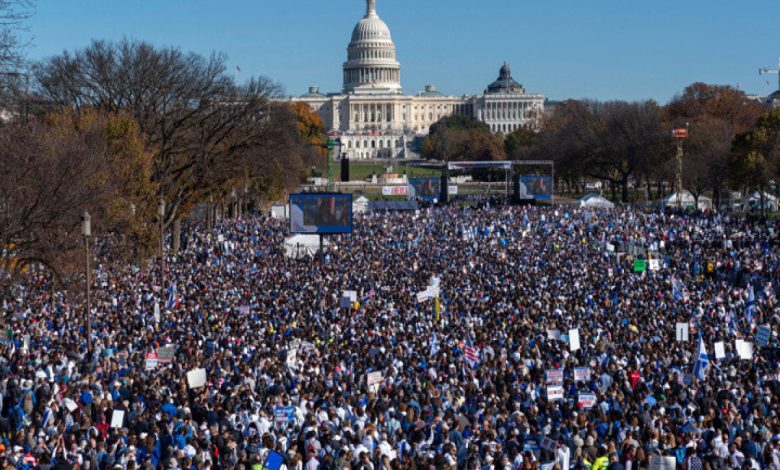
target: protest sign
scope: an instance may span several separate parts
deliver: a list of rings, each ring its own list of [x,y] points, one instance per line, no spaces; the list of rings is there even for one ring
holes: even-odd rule
[[[596,405],[597,400],[596,395],[591,393],[579,393],[578,396],[578,403],[577,401],[578,406],[584,409],[589,409]]]
[[[285,461],[284,456],[274,451],[270,451],[268,454],[262,467],[265,470],[280,470]]]
[[[656,272],[660,270],[660,265],[661,267],[660,260],[658,259],[650,259],[647,266],[650,272]]]
[[[591,372],[589,367],[580,367],[574,369],[574,381],[589,381]]]
[[[124,419],[125,411],[121,410],[114,409],[112,415],[110,428],[122,428]]]
[[[420,303],[424,302],[430,299],[431,297],[430,293],[428,289],[424,290],[426,291],[422,291],[416,294],[417,302]]]
[[[576,351],[580,349],[580,344],[579,329],[570,329],[569,332],[569,339],[570,351],[572,352]]]
[[[67,398],[63,398],[62,402],[67,409],[71,412],[75,411],[78,407],[77,403],[71,399]]]
[[[383,375],[381,371],[376,371],[367,374],[367,386],[369,392],[377,393],[383,381]]]
[[[295,369],[297,366],[297,350],[293,349],[291,349],[287,351],[286,360],[286,366],[291,369]]]
[[[158,364],[168,364],[173,362],[175,355],[175,346],[170,345],[166,346],[157,348],[156,352],[158,357]]]
[[[349,298],[351,302],[356,302],[357,300],[357,291],[353,290],[344,290],[342,296],[345,297]]]
[[[240,315],[245,316],[249,315],[250,311],[250,307],[246,305],[239,307],[238,311]]]
[[[561,339],[561,333],[559,330],[555,329],[553,330],[547,330],[547,338],[556,341],[560,341]]]
[[[676,323],[675,332],[676,330],[676,341],[681,342],[687,342],[689,339],[689,323]]]
[[[718,360],[725,358],[725,346],[724,342],[716,342],[714,345],[715,358]]]
[[[351,301],[349,297],[344,296],[340,298],[339,303],[339,308],[349,309],[353,307],[352,306],[353,302]]]
[[[563,369],[551,369],[546,371],[546,383],[554,385],[563,385]]]
[[[646,271],[647,269],[647,260],[643,259],[636,259],[633,263],[633,269],[635,273],[641,273]]]
[[[283,406],[279,405],[274,407],[274,423],[277,425],[294,422],[295,416],[295,406]]]
[[[556,385],[552,385],[547,387],[547,391],[548,401],[563,400],[564,396],[563,387]]]
[[[735,340],[735,349],[739,358],[745,360],[752,360],[753,356],[753,343],[742,340]]]
[[[151,352],[146,354],[145,359],[145,368],[148,372],[148,370],[152,370],[156,368],[158,364],[158,354],[154,352]]]
[[[199,368],[188,371],[186,376],[189,388],[197,388],[202,387],[206,385],[206,373],[205,369]]]

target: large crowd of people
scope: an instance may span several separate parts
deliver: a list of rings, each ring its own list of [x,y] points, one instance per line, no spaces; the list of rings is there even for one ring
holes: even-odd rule
[[[0,465],[6,468],[87,468],[379,470],[398,469],[634,469],[645,468],[780,469],[779,367],[776,335],[780,321],[775,296],[780,259],[777,220],[716,215],[677,214],[628,210],[596,211],[554,207],[446,208],[356,216],[353,234],[333,236],[326,256],[296,258],[285,255],[286,222],[263,217],[226,221],[211,230],[193,227],[181,252],[167,258],[165,278],[172,288],[164,292],[155,260],[124,268],[96,258],[93,310],[87,319],[81,292],[60,292],[45,273],[31,275],[4,301],[0,365]]]

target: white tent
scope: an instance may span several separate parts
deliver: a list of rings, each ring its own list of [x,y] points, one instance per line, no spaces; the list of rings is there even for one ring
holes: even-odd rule
[[[588,194],[579,200],[579,207],[584,208],[597,208],[612,209],[616,206],[612,202],[598,194],[592,193]]]
[[[679,201],[678,198],[678,193],[674,193],[668,196],[664,200],[664,207],[670,207],[688,209],[693,209],[696,204],[696,200],[692,194],[686,190],[684,190],[679,193]],[[711,210],[713,207],[712,200],[706,196],[700,195],[698,199],[698,210]]]
[[[286,257],[297,259],[307,256],[314,256],[319,252],[320,244],[320,235],[301,234],[297,234],[285,240],[284,244]],[[326,250],[333,244],[327,237],[323,239],[323,244]]]
[[[757,192],[753,192],[746,195],[741,201],[741,207],[743,211],[760,210],[762,205],[761,193]],[[778,198],[767,193],[764,193],[764,204],[767,210],[774,212],[778,210]]]
[[[368,211],[369,205],[369,199],[364,196],[360,196],[360,197],[354,200],[352,205],[353,213],[363,213]]]

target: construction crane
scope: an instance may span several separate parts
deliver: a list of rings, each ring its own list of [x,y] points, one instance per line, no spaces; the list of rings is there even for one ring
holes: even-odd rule
[[[759,75],[769,75],[771,74],[778,75],[778,89],[780,89],[780,59],[778,59],[778,68],[774,69],[772,69],[768,67],[763,67],[759,68]]]

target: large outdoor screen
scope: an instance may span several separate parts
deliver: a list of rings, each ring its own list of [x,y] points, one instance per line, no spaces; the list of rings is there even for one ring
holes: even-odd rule
[[[429,200],[438,199],[440,196],[440,188],[441,180],[438,178],[409,178],[409,196],[419,198],[417,199]]]
[[[520,198],[531,198],[538,200],[551,200],[553,192],[552,183],[552,178],[549,176],[520,176]]]
[[[321,234],[348,233],[352,232],[352,194],[320,193],[306,193],[304,194],[290,194],[290,233]]]

